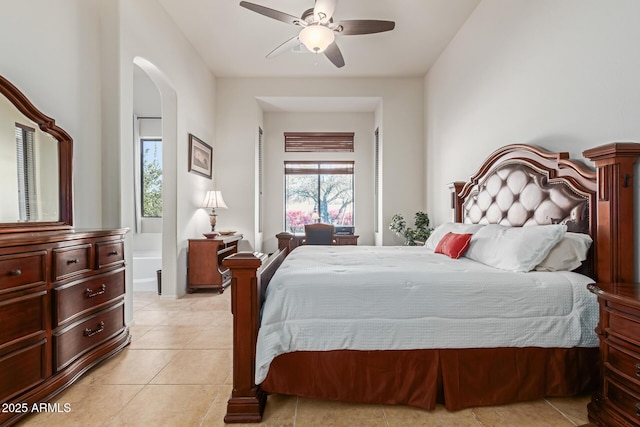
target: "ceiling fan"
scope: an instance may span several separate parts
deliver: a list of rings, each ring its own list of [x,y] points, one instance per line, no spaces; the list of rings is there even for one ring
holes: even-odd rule
[[[281,44],[265,57],[270,58],[302,44],[310,51],[316,53],[323,53],[338,68],[343,67],[345,63],[341,52],[335,41],[336,34],[347,35],[357,35],[377,33],[393,30],[395,26],[395,21],[371,20],[346,20],[334,22],[333,15],[338,0],[316,0],[314,7],[304,11],[300,17],[295,16],[256,4],[245,1],[240,1],[240,6],[270,18],[301,27],[300,33]]]

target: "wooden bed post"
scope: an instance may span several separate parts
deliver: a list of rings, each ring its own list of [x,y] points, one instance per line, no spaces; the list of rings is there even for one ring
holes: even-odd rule
[[[267,395],[255,384],[255,370],[256,346],[259,323],[260,286],[258,273],[258,269],[261,265],[261,260],[250,252],[233,254],[221,263],[232,270],[231,291],[231,308],[233,315],[233,390],[227,405],[227,412],[224,418],[224,422],[231,423],[261,422]]]
[[[294,239],[294,235],[290,233],[286,232],[282,232],[276,235],[278,242],[278,248],[282,250],[286,250],[289,254],[297,245]]]
[[[466,183],[461,181],[456,181],[448,184],[448,188],[450,189],[451,193],[451,207],[453,211],[453,222],[462,222],[463,218],[463,206],[462,208],[463,199],[459,197],[460,192]]]
[[[594,162],[597,169],[597,212],[596,253],[597,259],[596,280],[600,282],[634,282],[634,265],[635,261],[634,246],[634,217],[633,213],[634,197],[634,180],[633,166],[640,153],[640,143],[612,143],[584,151],[583,156]]]

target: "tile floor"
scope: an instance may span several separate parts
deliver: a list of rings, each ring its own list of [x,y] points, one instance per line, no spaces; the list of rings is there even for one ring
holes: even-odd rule
[[[230,291],[223,294],[201,293],[190,294],[179,300],[164,300],[152,292],[137,292],[134,297],[135,326],[131,328],[133,339],[131,345],[116,356],[100,364],[79,381],[57,397],[56,402],[71,405],[69,413],[43,413],[29,416],[17,425],[24,426],[86,426],[224,426],[223,417],[231,388],[231,329],[232,319],[229,309]],[[262,426],[563,426],[587,424],[586,406],[590,398],[549,399],[497,407],[487,407],[448,412],[440,406],[433,412],[402,406],[348,404],[274,395],[269,397]]]

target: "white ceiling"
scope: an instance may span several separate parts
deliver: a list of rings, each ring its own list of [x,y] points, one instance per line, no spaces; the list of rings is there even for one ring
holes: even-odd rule
[[[338,113],[343,112],[375,112],[379,105],[381,105],[381,98],[375,97],[273,97],[258,97],[257,101],[263,111],[274,112],[296,112],[307,113],[330,112]]]
[[[481,0],[339,0],[334,15],[334,20],[371,19],[396,21],[395,29],[389,32],[365,35],[337,36],[336,41],[343,54],[346,65],[338,70],[322,54],[286,52],[270,59],[264,58],[273,49],[299,32],[299,27],[272,19],[239,6],[239,0],[158,0],[217,77],[423,77]],[[296,16],[313,7],[314,0],[252,0],[252,2]]]

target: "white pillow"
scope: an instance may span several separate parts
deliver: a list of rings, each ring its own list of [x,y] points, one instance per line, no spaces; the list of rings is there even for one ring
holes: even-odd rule
[[[588,251],[592,243],[592,239],[588,234],[567,232],[562,240],[553,247],[546,258],[539,264],[535,268],[536,271],[571,271],[581,266],[582,262],[587,258]]]
[[[452,232],[458,234],[473,234],[484,226],[480,224],[472,224],[456,223],[448,222],[440,225],[431,233],[424,246],[428,249],[434,250],[439,242],[447,233]]]
[[[473,236],[468,249],[464,256],[471,259],[496,268],[517,272],[527,272],[532,270],[545,259],[551,250],[564,236],[567,229],[566,225],[547,225],[539,226],[507,227],[496,224],[489,224],[477,231]]]

